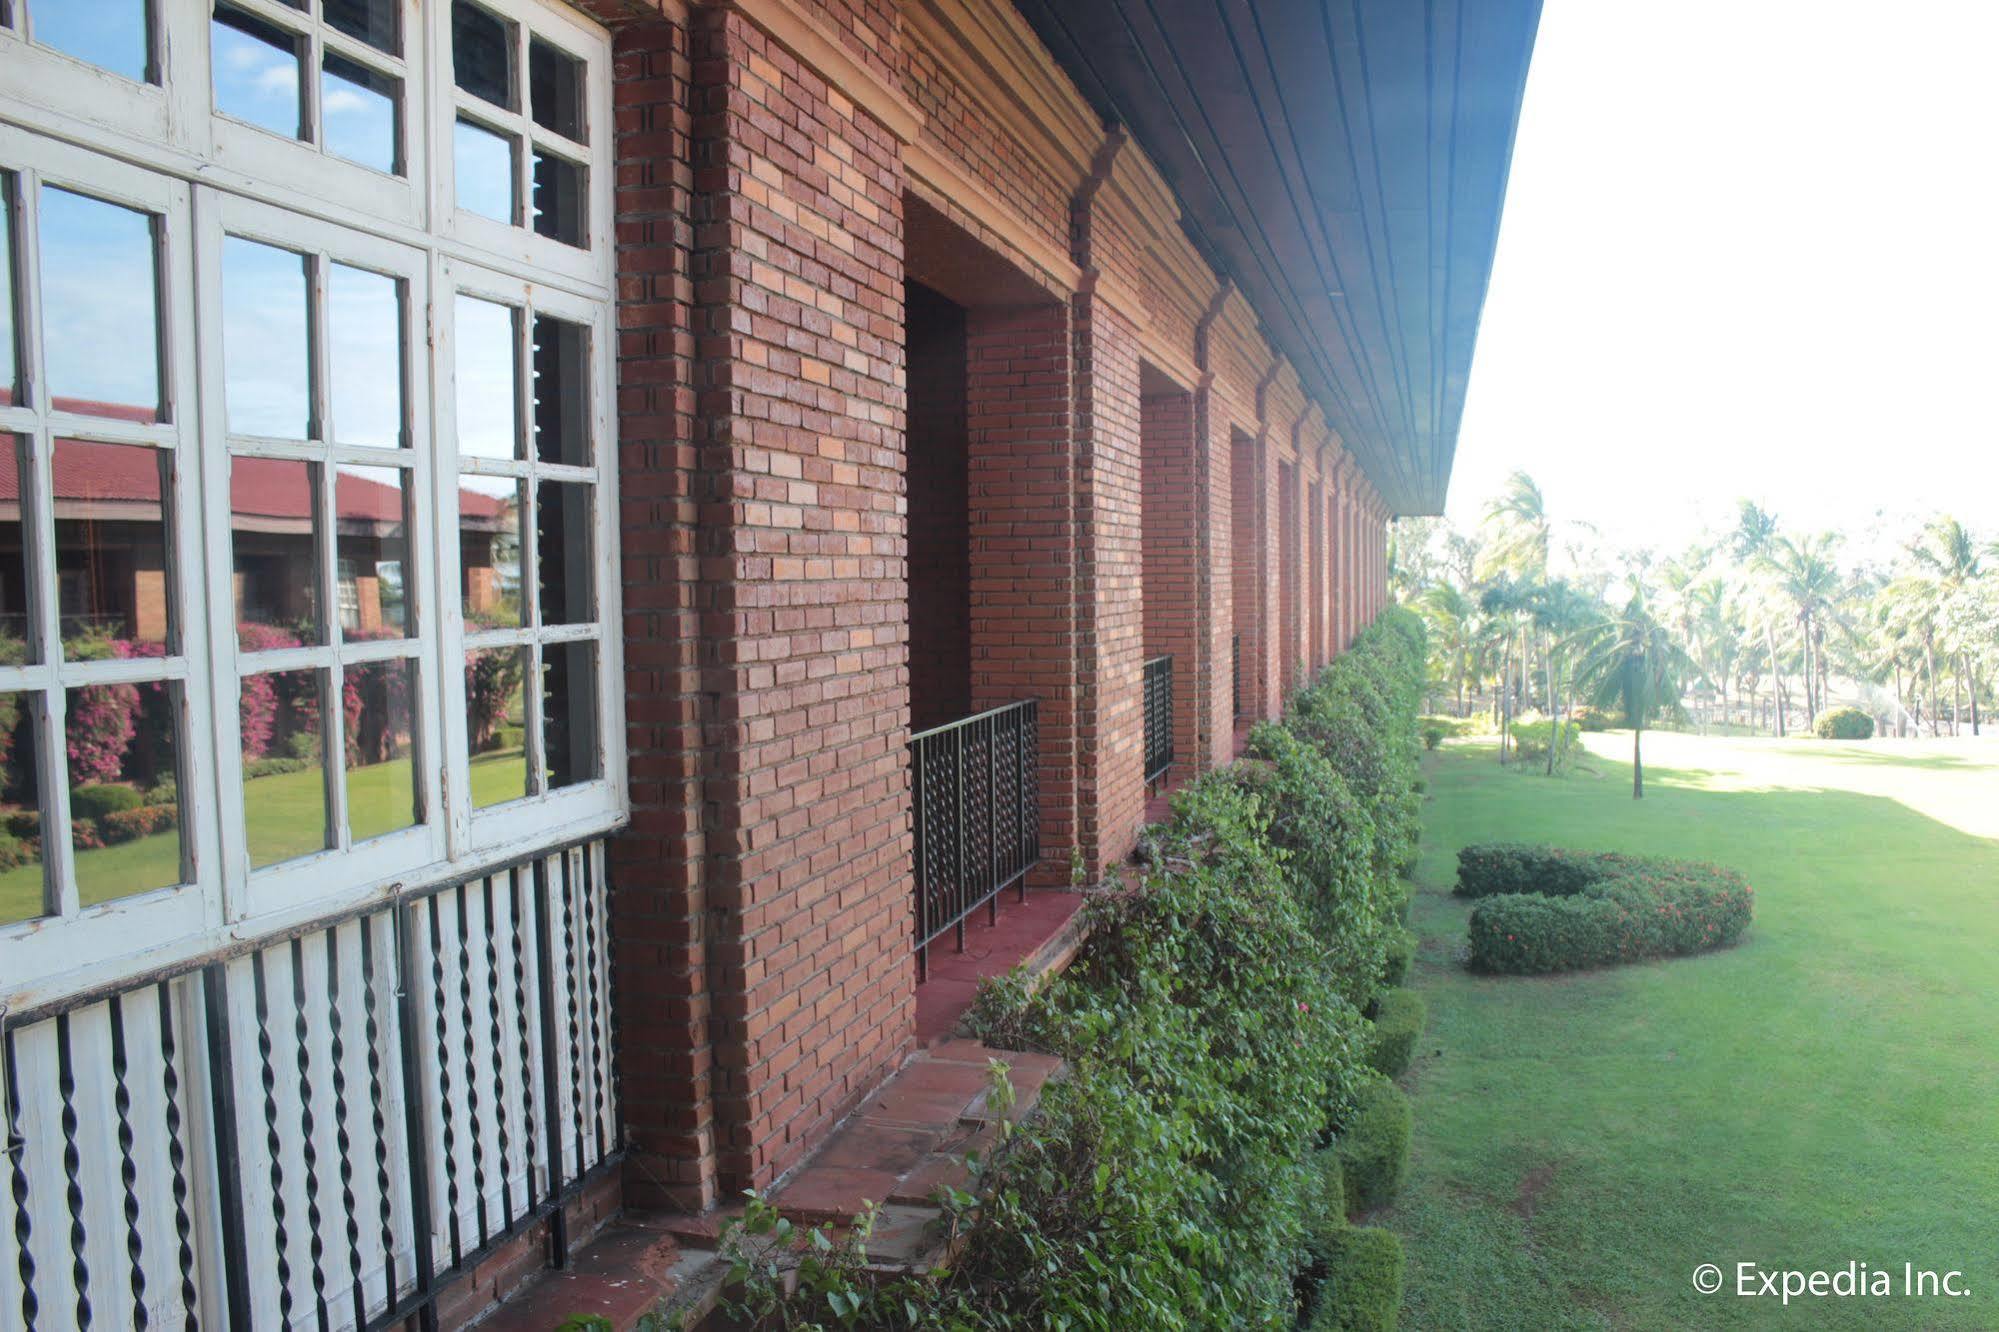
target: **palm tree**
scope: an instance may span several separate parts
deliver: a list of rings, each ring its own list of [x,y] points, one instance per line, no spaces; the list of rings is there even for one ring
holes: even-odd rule
[[[1565,580],[1555,579],[1532,590],[1529,599],[1529,612],[1537,629],[1550,645],[1545,657],[1548,709],[1552,724],[1547,759],[1547,775],[1552,776],[1560,760],[1563,743],[1563,673],[1559,660],[1567,654],[1556,649],[1598,622],[1601,614],[1600,603],[1578,590]]]
[[[1626,605],[1601,624],[1581,633],[1584,653],[1577,672],[1577,683],[1599,707],[1620,706],[1633,729],[1633,799],[1643,797],[1642,734],[1647,724],[1658,714],[1678,714],[1687,679],[1698,669],[1670,632],[1650,613],[1642,586],[1634,585]]]
[[[1753,597],[1769,589],[1756,586],[1767,572],[1766,561],[1777,538],[1776,516],[1745,499],[1739,501],[1736,527],[1730,539],[1731,549],[1742,571],[1743,591]],[[1782,672],[1777,653],[1774,618],[1767,615],[1767,601],[1759,610],[1766,612],[1759,615],[1772,684],[1777,737],[1782,738],[1786,732],[1785,703]]]
[[[1909,551],[1922,575],[1934,584],[1937,609],[1950,631],[1949,653],[1953,676],[1952,709],[1954,732],[1957,724],[1957,706],[1966,679],[1971,680],[1970,706],[1973,735],[1980,734],[1974,646],[1981,636],[1963,632],[1965,596],[1984,572],[1978,542],[1957,519],[1942,515],[1932,520]]]
[[[1439,581],[1426,587],[1414,602],[1414,607],[1427,624],[1432,653],[1444,666],[1447,677],[1453,681],[1457,715],[1464,716],[1466,702],[1465,689],[1479,631],[1479,608],[1461,589],[1451,583]]]
[[[1779,590],[1792,609],[1802,644],[1808,727],[1814,723],[1818,712],[1823,708],[1826,677],[1824,646],[1826,621],[1832,617],[1845,583],[1834,556],[1838,542],[1836,536],[1826,534],[1795,539],[1778,536],[1762,559],[1774,574]]]
[[[1522,470],[1511,473],[1500,493],[1486,505],[1481,523],[1488,536],[1488,544],[1480,553],[1479,576],[1484,577],[1506,574],[1529,583],[1543,578],[1547,572],[1551,527],[1543,494],[1531,477]]]

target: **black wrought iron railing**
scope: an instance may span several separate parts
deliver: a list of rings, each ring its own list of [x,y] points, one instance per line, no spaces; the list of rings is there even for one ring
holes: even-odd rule
[[[436,1328],[438,1297],[506,1242],[546,1219],[550,1261],[566,1262],[563,1204],[616,1162],[618,1129],[604,842],[597,840],[213,953],[185,965],[8,1015],[0,1027],[0,1118],[7,1146],[0,1181],[9,1214],[0,1232],[0,1327]]]
[[[1038,753],[1038,707],[1033,699],[1003,706],[916,734],[910,740],[915,835],[916,921],[915,941],[920,977],[927,976],[928,946],[955,929],[957,947],[964,947],[964,921],[974,910],[986,905],[996,918],[998,893],[1017,883],[1024,898],[1027,872],[1039,860]]]
[[[1243,712],[1242,685],[1242,634],[1236,633],[1232,638],[1232,718],[1240,718]]]
[[[1173,694],[1174,659],[1170,654],[1152,658],[1143,665],[1144,782],[1149,785],[1162,779],[1175,761],[1173,726],[1174,714]]]

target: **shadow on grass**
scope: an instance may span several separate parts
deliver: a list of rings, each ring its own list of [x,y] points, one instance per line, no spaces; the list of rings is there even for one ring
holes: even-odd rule
[[[1999,1285],[1981,1218],[1999,1189],[1999,1161],[1988,1148],[1999,1091],[1999,1031],[1989,1022],[1990,961],[1999,940],[1989,885],[1999,878],[1999,842],[1959,831],[1890,798],[1819,786],[1724,789],[1725,770],[1648,768],[1648,799],[1632,802],[1627,783],[1497,781],[1490,756],[1468,752],[1434,761],[1415,924],[1423,938],[1417,983],[1429,999],[1411,1180],[1387,1222],[1409,1238],[1410,1265],[1404,1327],[1761,1327],[1776,1311],[1751,1298],[1717,1302],[1692,1291],[1687,1274],[1704,1262],[1835,1268],[1848,1261],[1953,1267],[1982,1278],[1962,1300],[1819,1300],[1797,1318],[1801,1327],[1999,1327]],[[1547,979],[1467,974],[1454,960],[1470,904],[1447,896],[1458,846],[1501,838],[1695,858],[1739,868],[1757,891],[1756,921],[1734,949]]]

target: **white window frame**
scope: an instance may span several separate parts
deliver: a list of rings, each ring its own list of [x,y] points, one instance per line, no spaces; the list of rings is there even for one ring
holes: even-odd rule
[[[182,682],[181,826],[192,883],[67,914],[0,926],[0,1002],[76,988],[197,955],[230,939],[283,929],[620,826],[627,818],[614,386],[615,338],[610,37],[548,0],[479,0],[515,26],[523,96],[531,35],[583,60],[587,148],[549,134],[519,111],[523,147],[545,139],[588,167],[587,250],[454,211],[450,173],[453,98],[448,3],[402,0],[404,178],[394,178],[213,113],[208,51],[209,3],[155,0],[153,48],[159,83],[136,84],[0,30],[0,166],[21,179],[23,200],[36,173],[159,215],[166,425],[61,417],[64,437],[173,445],[174,575],[180,658],[63,664],[63,683],[169,678]],[[390,653],[413,643],[419,672],[417,773],[426,822],[361,844],[250,872],[244,831],[228,482],[229,438],[221,389],[220,242],[227,231],[407,278],[410,445],[408,594],[413,637],[364,650]],[[593,465],[573,475],[594,485],[591,558],[597,604],[592,624],[536,630],[534,642],[595,639],[600,778],[472,813],[463,705],[464,628],[460,598],[451,308],[460,290],[547,313],[587,327]],[[26,364],[38,294],[24,257],[16,294],[25,383],[41,393],[39,366]],[[44,788],[63,780],[60,716],[40,726]],[[0,690],[48,689],[56,666],[0,667]],[[10,437],[52,427],[33,406],[0,409],[0,433]],[[323,538],[323,620],[337,626],[331,533]],[[67,823],[45,828],[49,858],[68,855]],[[368,63],[388,69],[395,62],[369,47]],[[261,14],[269,0],[231,0]],[[45,509],[47,486],[27,485]]]
[[[201,567],[199,527],[196,361],[188,185],[0,124],[0,166],[15,176],[16,342],[29,403],[0,408],[0,439],[31,439],[32,466],[23,478],[22,519],[29,599],[45,659],[33,665],[0,666],[0,691],[20,693],[35,715],[46,897],[53,914],[0,927],[0,978],[39,978],[53,969],[49,961],[133,952],[158,939],[197,931],[220,920],[219,899],[201,887],[216,859],[215,805],[199,795],[210,786],[208,653],[197,570]],[[41,275],[36,214],[43,185],[67,189],[155,216],[162,420],[147,424],[52,410],[43,364]],[[162,534],[168,545],[170,656],[62,662],[57,582],[51,464],[54,439],[153,446],[169,456]],[[181,884],[81,907],[74,873],[65,724],[67,690],[80,685],[173,680],[181,701],[175,744],[183,867],[193,870]]]

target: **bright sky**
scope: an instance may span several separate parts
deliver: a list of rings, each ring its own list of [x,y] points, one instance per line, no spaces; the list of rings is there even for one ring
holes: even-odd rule
[[[1745,494],[1775,509],[1789,527],[1864,530],[1942,508],[1988,533],[1999,529],[1999,174],[1999,1],[1955,0],[1547,0],[1527,88],[1492,285],[1482,324],[1448,504],[1451,518],[1471,522],[1508,472],[1523,467],[1541,483],[1554,518],[1590,518],[1618,545],[1675,546]]]

